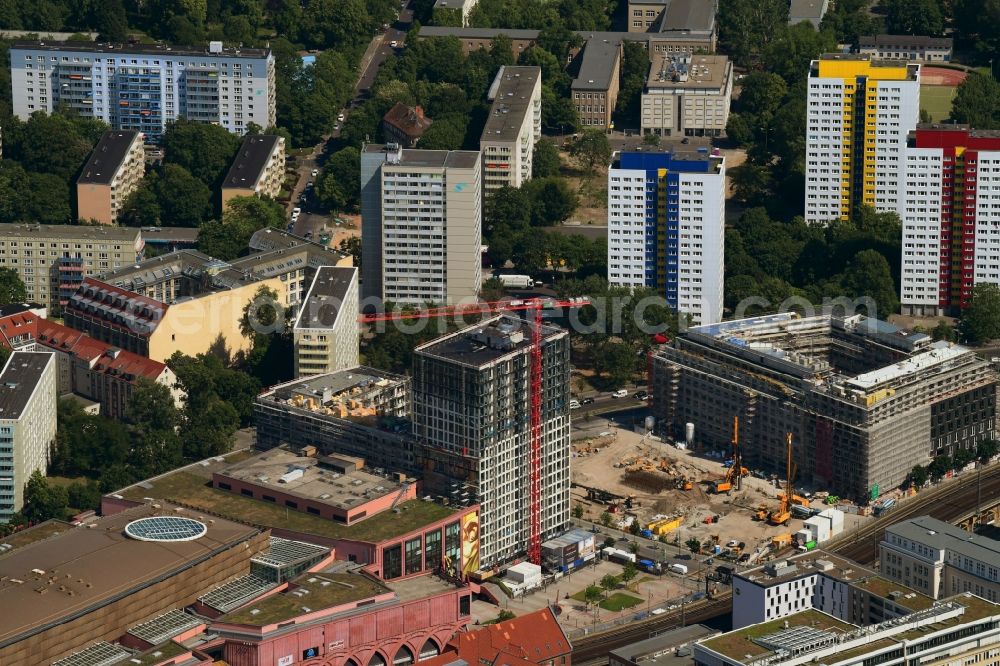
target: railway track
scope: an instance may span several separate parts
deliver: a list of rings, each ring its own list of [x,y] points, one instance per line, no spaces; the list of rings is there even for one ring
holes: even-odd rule
[[[982,474],[966,474],[958,480],[918,494],[858,531],[824,546],[826,550],[867,565],[875,561],[878,553],[877,546],[889,525],[920,515],[928,515],[953,524],[972,513],[981,500],[983,509],[1000,501],[1000,463],[983,469]],[[679,609],[641,622],[623,626],[610,631],[585,637],[573,642],[573,661],[575,666],[593,666],[607,663],[607,652],[682,625],[682,614]],[[712,599],[688,605],[684,610],[683,624],[702,622],[728,614],[731,610],[731,592],[725,592]]]

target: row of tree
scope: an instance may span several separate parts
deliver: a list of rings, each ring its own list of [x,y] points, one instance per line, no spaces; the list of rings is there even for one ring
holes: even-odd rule
[[[969,464],[977,460],[985,464],[1000,452],[1000,442],[993,440],[983,440],[973,449],[957,449],[953,456],[941,455],[934,457],[927,466],[916,466],[910,471],[909,480],[914,487],[919,488],[925,485],[928,481],[937,482],[951,471],[960,470]]]

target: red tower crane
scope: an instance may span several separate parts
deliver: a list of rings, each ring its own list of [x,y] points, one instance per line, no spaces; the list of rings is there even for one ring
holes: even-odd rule
[[[364,314],[358,320],[363,323],[430,318],[445,316],[479,314],[501,314],[507,312],[532,311],[529,321],[531,329],[530,366],[530,449],[529,472],[529,534],[528,557],[533,564],[541,564],[541,477],[542,399],[542,319],[545,311],[563,308],[583,307],[591,302],[585,296],[566,299],[542,298],[516,299],[395,312]]]

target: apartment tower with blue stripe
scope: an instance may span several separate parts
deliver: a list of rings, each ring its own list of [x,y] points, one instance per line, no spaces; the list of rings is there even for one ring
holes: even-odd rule
[[[690,316],[693,324],[700,325],[721,321],[723,311],[725,178],[724,158],[708,148],[680,151],[642,145],[614,153],[608,175],[608,280],[616,285],[653,287],[675,310]]]

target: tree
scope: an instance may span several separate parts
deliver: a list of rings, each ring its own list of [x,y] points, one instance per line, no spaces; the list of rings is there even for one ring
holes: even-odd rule
[[[930,332],[932,338],[936,341],[946,341],[953,342],[957,341],[958,337],[956,330],[945,321],[941,320],[937,324]]]
[[[209,256],[228,261],[234,259],[245,253],[252,235],[261,228],[283,228],[285,224],[285,212],[281,205],[268,198],[253,196],[232,198],[226,204],[221,223],[214,220],[203,223],[200,227],[198,238],[198,249]]]
[[[169,387],[163,384],[158,383],[141,376],[136,382],[128,402],[125,420],[127,424],[149,431],[173,431],[179,424],[180,417]]]
[[[952,462],[954,469],[961,469],[978,458],[977,457],[976,450],[971,448],[957,448],[952,458]]]
[[[169,124],[161,139],[164,155],[164,164],[184,167],[189,173],[214,191],[219,187],[240,146],[240,139],[219,125],[192,121],[181,118]]]
[[[215,396],[205,404],[198,405],[196,410],[189,411],[181,436],[186,457],[198,460],[228,452],[232,445],[233,435],[240,425],[239,415],[232,405]]]
[[[889,34],[898,35],[916,35],[937,36],[942,33],[944,25],[940,6],[938,0],[886,0],[886,29]]]
[[[620,581],[618,577],[612,574],[607,574],[600,580],[600,586],[605,592],[605,598],[607,594],[618,587]]]
[[[720,0],[718,16],[720,50],[729,54],[739,66],[749,66],[759,57],[771,40],[787,22],[788,14],[788,4],[783,0]]]
[[[361,240],[360,236],[351,236],[341,241],[338,249],[343,253],[351,255],[353,260],[353,265],[360,270],[362,265]]]
[[[639,547],[637,542],[633,541],[628,544],[628,549],[630,553],[634,554],[638,553]],[[637,529],[635,533],[636,536],[641,529]],[[636,525],[638,528],[638,523],[634,521],[632,524]]]
[[[583,518],[584,512],[584,508],[582,504],[577,503],[573,509],[573,517],[579,519]]]
[[[602,525],[606,528],[610,526],[613,520],[612,516],[609,512],[605,511],[600,514],[600,521]]]
[[[993,439],[984,439],[978,444],[976,452],[978,457],[981,462],[986,463],[1000,451],[1000,442]]]
[[[601,588],[595,585],[589,585],[584,592],[584,597],[585,601],[588,606],[597,606],[604,597]]]
[[[957,34],[956,42],[963,42],[968,45],[970,57],[976,62],[984,64],[1000,50],[1000,0],[955,0],[951,3]]]
[[[740,96],[733,102],[734,110],[742,114],[750,114],[762,120],[766,120],[776,112],[787,93],[788,87],[784,79],[780,76],[772,72],[763,71],[750,73],[742,80]]]
[[[700,552],[701,548],[701,544],[699,540],[695,537],[691,537],[684,543],[692,553],[696,554]]]
[[[953,101],[950,118],[952,122],[967,124],[977,129],[983,130],[992,129],[1000,129],[1000,83],[990,75],[970,72],[962,83],[958,86],[956,95]]]
[[[542,178],[558,176],[561,165],[561,160],[558,147],[552,141],[543,138],[536,143],[533,153],[532,170],[532,178]]]
[[[35,112],[24,123],[16,119],[5,120],[3,135],[4,158],[17,161],[26,171],[51,174],[67,182],[76,175],[84,164],[102,132],[107,129],[107,125],[99,121],[74,118],[59,113],[47,114],[43,112]],[[53,146],[58,146],[59,150],[53,150]]]
[[[64,518],[68,504],[68,496],[65,488],[58,486],[51,486],[40,470],[34,470],[30,476],[24,490],[24,503],[23,514],[30,520],[36,523],[55,518]]]
[[[461,149],[466,136],[468,117],[463,114],[450,113],[444,116],[437,116],[421,137],[419,146],[421,149],[452,150]]]
[[[914,466],[909,475],[910,484],[918,489],[924,486],[928,480],[929,476],[927,468],[919,465],[918,466]]]
[[[534,179],[524,184],[521,188],[530,199],[531,220],[532,226],[549,226],[560,223],[568,219],[576,209],[578,204],[578,197],[566,180],[556,177]]]
[[[510,620],[516,618],[515,614],[511,611],[507,609],[501,609],[498,614],[495,620],[495,623],[498,623]]]
[[[125,8],[122,0],[104,0],[98,4],[94,25],[98,32],[98,41],[105,42],[115,42],[120,43],[127,40],[129,28]]]
[[[632,562],[626,562],[623,566],[623,570],[620,576],[622,580],[626,585],[637,576],[638,572],[636,565]]]
[[[946,473],[952,469],[952,462],[950,457],[946,455],[935,456],[928,467],[928,471],[931,479],[938,482]]]
[[[348,146],[333,154],[325,166],[316,186],[316,194],[319,201],[324,207],[337,211],[356,211],[360,205],[360,180],[358,176],[360,169],[360,152],[354,146]]]
[[[874,250],[865,250],[856,255],[845,272],[842,283],[846,295],[850,298],[865,296],[871,298],[877,306],[878,313],[868,312],[869,316],[885,319],[890,315],[898,311],[899,303],[889,264],[882,254]]]
[[[619,388],[629,381],[636,370],[637,357],[631,345],[623,342],[607,341],[600,348],[599,352],[594,359],[594,370],[607,376],[609,388]]]
[[[601,129],[586,129],[571,146],[570,153],[580,161],[591,175],[598,166],[607,166],[610,160],[611,152],[607,136]]]
[[[992,339],[1000,338],[1000,286],[992,283],[981,283],[973,287],[972,294],[968,305],[962,313],[959,325],[959,330],[964,340],[972,344],[979,344]]]
[[[27,294],[25,286],[16,270],[5,267],[0,267],[0,304],[23,303],[27,301]]]
[[[185,168],[175,164],[165,164],[159,170],[147,174],[139,186],[126,200],[123,205],[123,221],[132,226],[164,225],[171,226],[198,227],[211,213],[211,192],[205,184],[194,177]]]

